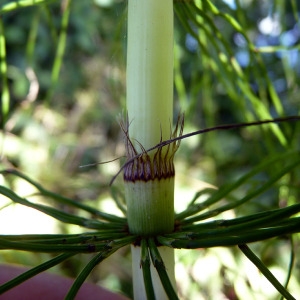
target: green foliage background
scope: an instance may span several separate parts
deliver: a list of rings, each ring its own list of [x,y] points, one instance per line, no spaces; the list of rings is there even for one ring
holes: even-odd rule
[[[2,1],[0,8],[2,28],[1,36],[5,38],[6,57],[1,53],[1,66],[7,65],[7,72],[2,72],[1,132],[1,169],[17,168],[49,189],[57,193],[100,208],[109,196],[109,182],[120,166],[120,162],[86,168],[78,166],[110,160],[125,154],[117,117],[125,108],[126,7],[126,1],[93,1],[42,1],[43,5],[9,8],[10,1]],[[275,1],[235,0],[231,6],[224,1],[196,1],[198,10],[191,1],[175,1],[175,94],[174,105],[176,113],[185,111],[185,132],[227,123],[234,123],[299,114],[299,78],[300,74],[298,1]],[[278,125],[208,133],[183,141],[176,160],[176,167],[179,183],[177,201],[186,203],[190,200],[184,190],[192,194],[202,188],[202,180],[217,187],[234,182],[266,159],[292,150],[299,151],[300,131],[299,121]],[[229,296],[237,289],[241,259],[236,249],[194,250],[187,256],[178,251],[179,268],[183,267],[189,279],[182,287],[186,300],[201,293],[204,298],[217,299],[219,292]],[[299,203],[300,177],[299,168],[295,168],[253,201],[230,212],[225,217],[239,216]],[[131,296],[129,250],[123,247],[117,254],[105,261],[90,279]],[[255,250],[268,267],[287,272],[290,253],[289,239],[255,244]],[[277,164],[266,168],[248,183],[237,189],[230,200],[237,199],[270,178],[281,166]],[[45,260],[46,254],[29,254],[7,251],[0,254],[1,261],[34,265]],[[196,278],[200,275],[190,267],[205,261],[219,261],[216,271],[218,278],[212,287],[205,279]],[[74,277],[89,258],[83,255],[63,264],[58,271]],[[29,191],[12,177],[4,177],[2,184],[24,195]],[[299,262],[297,257],[293,275],[293,291],[300,293],[299,284],[294,282],[300,275]],[[258,28],[261,20],[269,21],[273,28],[267,35]],[[278,299],[255,289],[252,295],[253,299]],[[60,225],[57,230],[64,233],[79,232],[77,228]],[[293,249],[299,249],[299,235],[295,234]],[[115,184],[117,188],[122,185],[120,177]],[[4,210],[8,204],[5,200],[0,206]],[[8,86],[10,99],[4,90]],[[232,265],[227,265],[227,259],[232,260]],[[25,217],[20,223],[30,221]],[[34,1],[18,1],[27,4]],[[9,110],[4,104],[9,102]]]

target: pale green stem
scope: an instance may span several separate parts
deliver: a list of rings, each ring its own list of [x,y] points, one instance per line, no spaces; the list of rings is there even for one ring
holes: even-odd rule
[[[128,5],[128,35],[127,58],[127,110],[128,116],[126,132],[127,144],[127,155],[128,159],[148,148],[157,144],[162,140],[170,139],[171,133],[171,124],[173,116],[173,0],[129,0]],[[169,232],[173,230],[174,222],[174,176],[173,157],[177,146],[172,146],[165,149],[161,149],[155,153],[147,153],[126,168],[124,175],[129,227],[132,233],[144,235],[150,235]]]
[[[141,251],[140,247],[132,245],[131,248],[132,259],[133,283],[134,299],[147,299],[145,289],[143,278],[143,273],[140,264],[141,255]],[[171,282],[176,291],[176,284],[174,268],[174,249],[167,247],[159,247],[159,251],[165,265]],[[160,279],[155,268],[151,263],[151,275],[156,299],[163,300],[168,298],[160,281]]]
[[[171,137],[171,127],[173,116],[173,0],[128,0],[128,35],[127,58],[127,108],[128,118],[124,128],[126,139],[127,160],[132,159],[137,154],[144,153],[138,158],[131,162],[124,170],[125,191],[128,223],[130,232],[146,237],[171,232],[174,228],[174,173],[173,158],[179,144],[174,144],[168,147],[147,153],[143,151]],[[145,299],[146,297],[140,261],[141,255],[139,246],[132,246],[134,299]],[[159,247],[160,253],[165,260],[165,265],[172,283],[175,287],[174,264],[174,250],[166,247]],[[156,270],[153,269],[152,274],[154,288],[157,299],[168,299],[161,285]]]
[[[173,117],[173,8],[172,0],[128,0],[128,35],[127,58],[127,108],[130,125],[130,137],[137,140],[146,149],[158,143],[161,138],[168,139],[170,134],[170,127]]]

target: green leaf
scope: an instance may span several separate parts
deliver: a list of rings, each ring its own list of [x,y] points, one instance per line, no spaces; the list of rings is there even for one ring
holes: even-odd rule
[[[269,270],[261,261],[251,250],[247,245],[243,244],[244,245],[239,245],[240,250],[244,253],[249,260],[256,266],[269,281],[280,293],[280,294],[288,300],[296,300],[281,284]]]
[[[57,265],[62,262],[75,255],[74,253],[65,253],[58,256],[27,271],[11,280],[0,286],[0,294],[4,293],[9,290],[29,279],[44,271],[49,269],[54,266]]]
[[[50,4],[50,3],[58,1],[59,0],[20,0],[18,1],[12,1],[8,3],[1,6],[0,9],[0,14],[2,14],[14,11],[18,9],[26,8],[27,7],[39,5],[43,5]]]
[[[109,248],[108,248],[103,251],[99,253],[94,257],[90,261],[84,268],[80,273],[73,284],[68,293],[65,299],[68,300],[74,299],[78,291],[86,279],[95,267],[98,264],[108,257],[120,248],[131,243],[136,238],[134,237],[129,237],[127,238],[120,239],[117,241],[113,241],[109,244]]]
[[[260,228],[252,230],[251,229],[244,231],[236,233],[237,234],[233,233],[226,235],[226,233],[222,234],[222,229],[217,233],[217,237],[208,237],[196,239],[192,239],[187,236],[183,234],[181,238],[172,238],[172,235],[158,236],[157,239],[158,242],[165,246],[176,248],[184,248],[188,249],[207,248],[213,247],[232,246],[238,245],[240,244],[256,242],[288,234],[299,233],[300,231],[300,217],[296,217],[288,220],[280,226],[269,227],[265,228]]]
[[[156,246],[155,243],[154,239],[151,238],[148,240],[148,244],[152,262],[157,271],[160,278],[162,284],[166,293],[170,300],[171,299],[179,299],[175,291],[169,278],[162,259]]]
[[[94,208],[81,203],[72,199],[65,197],[62,195],[54,193],[46,189],[38,183],[30,178],[24,174],[15,169],[9,169],[1,171],[0,170],[0,174],[5,174],[3,175],[11,174],[23,179],[31,184],[38,189],[38,190],[41,194],[42,195],[50,198],[61,204],[66,204],[70,206],[75,207],[84,211],[91,213],[92,215],[107,221],[123,223],[123,225],[126,221],[126,219],[110,214],[102,212]]]
[[[148,246],[147,241],[144,239],[142,239],[141,244],[141,265],[143,273],[145,289],[147,298],[149,300],[155,299],[155,295],[153,285],[151,276],[151,272],[150,267],[151,263],[149,255]]]

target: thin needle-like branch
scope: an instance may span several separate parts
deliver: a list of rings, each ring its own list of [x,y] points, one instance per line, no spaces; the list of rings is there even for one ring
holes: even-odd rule
[[[245,127],[260,125],[274,123],[286,122],[295,121],[300,121],[300,116],[288,116],[290,117],[275,118],[275,119],[250,122],[241,123],[233,124],[229,124],[221,125],[209,128],[198,130],[190,133],[179,135],[168,140],[163,141],[156,145],[146,150],[147,153],[156,149],[164,147],[168,145],[177,141],[180,141],[187,138],[204,133],[221,130],[227,130],[240,128]],[[125,167],[132,163],[135,159],[139,158],[144,153],[140,153],[128,160],[127,161],[120,169],[112,179],[109,184],[112,185],[115,180]],[[182,128],[181,127],[180,132],[182,132]],[[182,122],[184,121],[180,121],[178,122]]]
[[[240,249],[246,256],[262,273],[278,291],[288,300],[296,300],[281,284],[269,270],[262,262],[251,250],[247,245],[243,244],[238,246]]]

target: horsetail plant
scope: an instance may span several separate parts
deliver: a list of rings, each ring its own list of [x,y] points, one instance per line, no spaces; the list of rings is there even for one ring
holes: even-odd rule
[[[174,168],[173,159],[180,142],[175,142],[164,148],[160,147],[154,151],[148,152],[144,150],[164,140],[177,136],[178,125],[172,135],[171,128],[173,116],[173,0],[163,1],[133,0],[128,2],[127,80],[127,120],[123,127],[125,135],[126,151],[128,163],[124,169],[125,194],[127,206],[127,217],[130,232],[145,237],[150,237],[160,234],[171,233],[174,229]],[[134,292],[135,299],[144,299],[146,295],[140,270],[141,251],[139,245],[132,245],[133,278]],[[164,253],[166,268],[175,288],[174,263],[174,249],[163,247],[160,253]],[[165,299],[166,296],[159,280],[154,280],[154,288],[157,299]],[[139,158],[134,157],[141,152]]]
[[[119,249],[131,244],[134,299],[178,299],[174,270],[174,249],[184,248],[189,249],[238,246],[242,253],[254,264],[285,299],[296,299],[288,292],[287,287],[293,266],[292,256],[285,287],[281,284],[262,262],[246,244],[300,232],[300,204],[298,203],[248,215],[223,220],[222,213],[242,206],[267,191],[286,175],[291,173],[295,178],[300,164],[299,151],[286,148],[285,152],[270,156],[246,173],[233,183],[222,186],[218,189],[202,189],[193,197],[185,210],[179,213],[174,213],[174,183],[175,171],[173,160],[181,140],[192,136],[217,130],[225,130],[277,122],[299,121],[299,116],[278,118],[270,120],[269,112],[259,99],[251,94],[251,102],[261,110],[259,116],[265,120],[236,124],[223,125],[197,131],[183,135],[183,116],[178,116],[174,131],[172,129],[173,111],[173,0],[128,0],[127,92],[126,119],[120,124],[124,134],[127,162],[122,166],[126,204],[126,209],[121,209],[125,216],[121,217],[100,211],[96,208],[52,192],[27,176],[16,170],[8,169],[0,172],[5,177],[14,175],[34,186],[40,195],[64,206],[72,208],[66,212],[50,205],[40,204],[18,195],[6,186],[0,186],[0,193],[15,203],[35,209],[64,223],[77,225],[87,230],[87,232],[76,234],[4,235],[0,235],[0,250],[12,249],[25,251],[51,253],[54,257],[0,286],[0,295],[5,292],[32,277],[61,263],[79,253],[94,255],[78,275],[65,299],[74,299],[82,284],[97,265]],[[221,77],[231,97],[236,99],[241,96],[234,89],[234,73],[237,77],[237,86],[249,96],[249,86],[245,79],[243,72],[232,57],[231,63],[222,52],[216,61],[212,59],[208,62],[216,73],[219,66]],[[206,22],[202,30],[213,40],[213,31],[216,27],[201,5],[196,5],[197,1],[177,1],[175,11],[185,27],[189,28],[193,22],[197,24],[202,17]],[[62,33],[52,74],[52,83],[54,87],[58,77],[65,46],[66,28],[69,21],[70,5],[71,1],[67,1],[68,6],[64,13]],[[27,6],[46,4],[53,1],[22,0],[7,4],[0,8],[0,13],[4,13]],[[238,32],[242,32],[242,27],[228,15],[220,11],[208,0],[202,3],[212,14],[223,18],[233,26]],[[0,26],[1,72],[6,87],[7,70],[4,46],[4,26]],[[271,129],[280,142],[285,145],[289,135],[273,124]],[[249,189],[256,177],[268,169],[272,169],[272,174],[265,180],[259,182]],[[197,41],[206,59],[210,54],[193,29],[189,32]],[[217,41],[212,41],[216,49],[230,51],[228,44],[218,32],[222,48]],[[278,112],[282,112],[281,104],[275,101],[274,91],[267,80],[269,88],[272,93]],[[248,191],[237,200],[233,193],[237,190]],[[7,100],[2,105],[2,111],[7,115]],[[250,41],[246,39],[252,53],[257,53]],[[120,202],[113,191],[112,196],[121,208]],[[74,214],[73,209],[83,213]],[[223,76],[227,70],[228,78]],[[290,239],[291,248],[295,247]],[[206,200],[199,199],[206,195]]]

